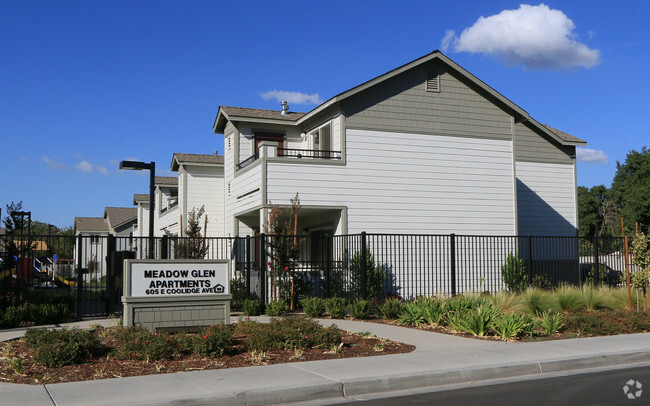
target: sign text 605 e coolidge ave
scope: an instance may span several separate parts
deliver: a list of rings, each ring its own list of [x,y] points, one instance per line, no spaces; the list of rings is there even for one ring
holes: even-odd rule
[[[135,262],[132,266],[131,297],[143,296],[147,297],[156,296],[201,295],[219,294],[228,293],[228,275],[227,264],[217,263],[196,264],[164,263],[148,264]]]

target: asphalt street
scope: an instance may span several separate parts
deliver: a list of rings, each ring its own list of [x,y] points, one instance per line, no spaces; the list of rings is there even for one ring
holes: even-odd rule
[[[539,405],[621,405],[650,404],[650,365],[639,368],[622,369],[541,379],[537,379],[485,386],[467,387],[460,389],[422,393],[405,396],[374,398],[362,401],[346,402],[345,406],[354,405],[392,406],[397,405],[470,405],[474,404],[483,406],[524,405],[530,406]]]

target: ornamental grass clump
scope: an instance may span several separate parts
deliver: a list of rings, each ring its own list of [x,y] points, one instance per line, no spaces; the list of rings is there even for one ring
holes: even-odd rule
[[[423,312],[423,318],[426,323],[432,326],[440,325],[447,311],[448,306],[446,301],[440,300],[433,298],[429,298],[418,302],[421,304]]]
[[[424,312],[421,304],[417,301],[410,302],[406,302],[403,307],[402,311],[397,319],[399,324],[410,326],[421,326],[424,322]]]
[[[500,310],[488,304],[482,305],[459,315],[458,322],[458,327],[460,327],[460,331],[464,331],[480,337],[487,335],[489,331],[493,328],[493,324],[496,318],[500,315]]]
[[[581,291],[574,287],[567,284],[561,284],[551,295],[554,308],[559,311],[564,312],[576,311],[585,307],[585,303],[582,296]]]
[[[521,311],[522,307],[521,303],[520,296],[506,291],[500,291],[495,294],[490,296],[489,295],[489,300],[492,305],[498,308],[503,312],[508,313],[517,313]]]
[[[582,286],[579,292],[581,295],[584,306],[586,310],[608,309],[612,308],[612,301],[610,297],[611,296],[609,290],[605,287],[598,287],[590,284],[586,284]]]
[[[535,315],[540,314],[549,309],[553,307],[553,303],[549,294],[549,293],[543,290],[536,288],[527,288],[521,295],[521,299],[523,311],[530,314]]]
[[[496,334],[498,336],[504,341],[516,338],[518,336],[524,331],[526,324],[530,323],[530,316],[517,313],[503,313],[494,320],[493,327]]]
[[[549,310],[547,310],[540,315],[539,320],[539,325],[543,330],[545,334],[550,335],[557,333],[564,325],[564,318],[562,314]]]

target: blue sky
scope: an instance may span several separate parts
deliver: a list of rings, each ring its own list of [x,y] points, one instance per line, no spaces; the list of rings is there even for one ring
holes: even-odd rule
[[[520,1],[392,1],[264,2],[166,1],[0,1],[0,174],[0,206],[19,200],[35,219],[61,227],[72,225],[75,216],[102,216],[105,206],[131,206],[133,193],[148,193],[147,174],[116,169],[123,158],[157,162],[158,174],[169,177],[172,152],[223,153],[223,138],[211,132],[218,105],[279,109],[280,103],[274,96],[287,92],[292,111],[310,111],[316,103],[437,49],[445,50],[446,55],[531,114],[535,119],[590,142],[579,154],[578,185],[611,184],[617,161],[624,161],[627,152],[648,144],[649,125],[647,114],[650,89],[649,61],[650,3],[643,1],[552,1],[522,5]]]

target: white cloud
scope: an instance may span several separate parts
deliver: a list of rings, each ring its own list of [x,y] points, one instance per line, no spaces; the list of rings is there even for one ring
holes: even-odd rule
[[[576,39],[578,35],[574,32],[575,24],[562,11],[548,8],[544,3],[536,6],[522,4],[519,9],[502,11],[498,14],[487,17],[481,17],[470,27],[463,30],[458,38],[453,31],[447,31],[440,46],[443,51],[453,45],[454,52],[480,53],[496,57],[508,65],[512,66],[520,64],[530,69],[551,70],[571,69],[580,67],[591,68],[600,62],[600,50],[591,49]]]
[[[94,169],[93,165],[89,162],[86,160],[82,160],[75,168],[78,170],[82,172],[92,172]]]
[[[317,93],[309,95],[305,93],[287,91],[274,90],[266,92],[259,94],[264,100],[275,99],[279,101],[287,101],[288,103],[301,104],[321,104],[323,101]]]
[[[30,159],[26,157],[21,157],[21,159],[20,157],[21,161],[26,162],[24,163],[29,163],[30,161]]]
[[[102,174],[107,175],[109,174],[107,167],[98,165],[95,165],[95,169]]]
[[[62,163],[56,160],[56,157],[51,158],[47,156],[42,156],[42,161],[46,163],[51,169],[58,170],[62,170],[67,169],[65,165]]]
[[[597,164],[607,164],[609,160],[607,156],[604,151],[592,149],[584,148],[576,148],[576,159],[581,162]]]

